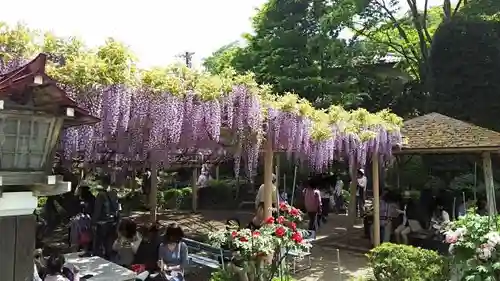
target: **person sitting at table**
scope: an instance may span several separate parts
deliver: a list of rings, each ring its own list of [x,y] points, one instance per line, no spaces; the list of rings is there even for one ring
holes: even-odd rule
[[[160,226],[159,222],[155,222],[149,226],[147,230],[143,234],[143,238],[135,255],[134,264],[139,265],[143,265],[145,270],[151,273],[155,272],[159,269],[157,265],[158,258],[159,254],[159,247],[161,243],[160,230]]]
[[[62,254],[52,254],[48,259],[46,265],[46,275],[43,281],[79,281],[80,279],[78,274],[78,270],[75,267],[65,266],[66,261]]]
[[[160,269],[165,275],[169,281],[184,281],[184,270],[188,263],[188,247],[182,240],[184,236],[184,232],[180,226],[174,223],[168,225],[162,243],[159,248],[159,258],[158,265]]]
[[[142,236],[138,232],[136,223],[128,219],[124,219],[120,221],[118,228],[118,237],[113,244],[112,248],[117,254],[116,259],[116,263],[122,266],[129,268],[132,264],[136,253],[142,240]]]

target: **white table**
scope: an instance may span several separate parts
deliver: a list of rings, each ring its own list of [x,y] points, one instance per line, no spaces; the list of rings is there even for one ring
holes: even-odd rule
[[[82,253],[70,253],[65,255],[66,263],[71,264],[75,266],[80,270],[79,275],[82,276],[89,274],[94,275],[88,281],[134,281],[137,275],[134,272],[116,264],[97,256],[91,257],[82,257],[78,256]]]

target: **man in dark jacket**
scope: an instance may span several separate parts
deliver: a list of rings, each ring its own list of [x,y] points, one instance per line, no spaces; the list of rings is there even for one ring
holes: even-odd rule
[[[94,211],[92,217],[92,221],[94,232],[93,254],[96,255],[102,256],[108,259],[112,257],[112,245],[116,237],[116,228],[119,217],[119,212],[121,208],[118,199],[117,192],[111,188],[111,180],[108,174],[101,179],[102,186],[98,189],[98,193],[96,197]]]

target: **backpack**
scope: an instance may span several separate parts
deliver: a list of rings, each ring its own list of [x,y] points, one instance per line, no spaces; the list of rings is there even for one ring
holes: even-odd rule
[[[90,244],[91,240],[91,233],[92,233],[90,216],[83,214],[79,214],[71,219],[70,228],[70,245],[76,245],[80,247]]]
[[[319,205],[320,195],[317,189],[309,189],[309,188],[305,190],[304,198],[305,202],[305,207],[307,212],[318,212],[319,210]]]

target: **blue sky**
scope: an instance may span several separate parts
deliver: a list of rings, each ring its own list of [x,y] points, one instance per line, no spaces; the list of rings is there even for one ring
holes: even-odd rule
[[[0,10],[0,20],[10,23],[23,22],[34,28],[51,31],[60,36],[77,36],[83,39],[88,45],[93,46],[100,44],[108,37],[113,37],[129,45],[133,51],[138,57],[142,66],[164,65],[175,60],[176,55],[187,50],[195,52],[195,65],[199,64],[202,58],[207,57],[220,46],[239,39],[242,33],[251,31],[250,18],[255,12],[255,8],[263,4],[267,0],[144,0],[140,1],[96,0],[77,1],[57,0],[46,0],[42,1],[28,0],[21,1],[6,1]],[[430,5],[440,4],[443,0],[429,0]],[[416,0],[422,7],[424,0]]]

